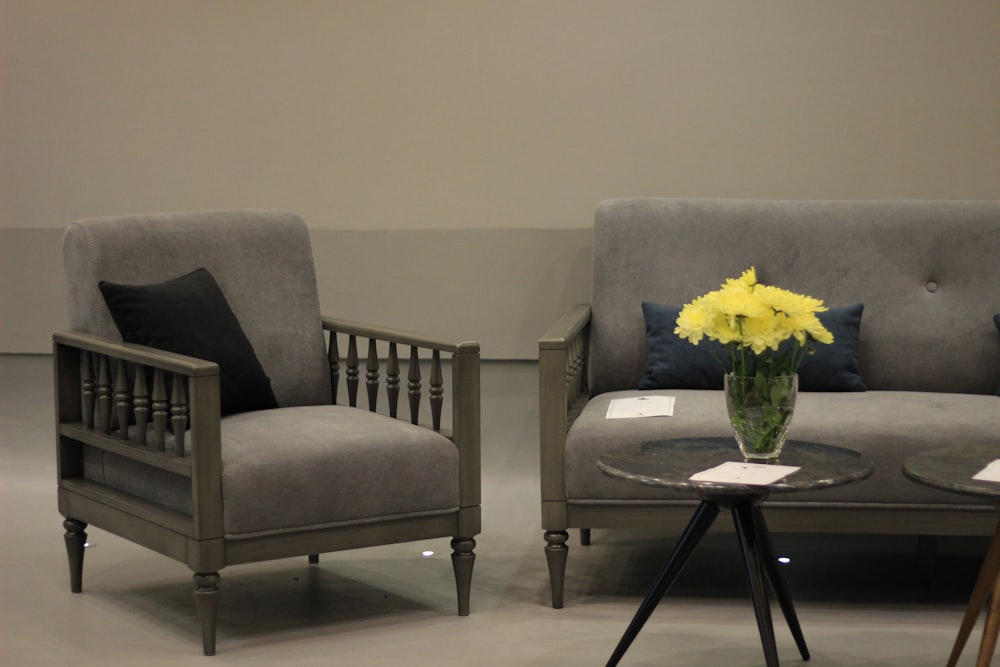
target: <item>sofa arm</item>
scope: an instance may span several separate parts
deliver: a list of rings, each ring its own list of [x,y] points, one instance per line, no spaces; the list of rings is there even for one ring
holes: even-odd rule
[[[589,397],[587,378],[588,348],[591,317],[590,304],[578,304],[571,308],[539,341],[539,368],[541,493],[544,507],[545,501],[565,502],[564,450],[567,431]]]
[[[402,380],[398,346],[409,347],[406,374],[406,390],[410,422],[419,426],[421,401],[423,397],[421,364],[430,363],[427,398],[430,408],[431,428],[449,437],[459,450],[461,502],[464,507],[480,504],[480,432],[480,348],[477,342],[450,340],[381,326],[323,317],[323,328],[329,333],[328,356],[333,392],[333,403],[337,403],[342,373],[347,391],[347,405],[358,408],[358,390],[361,383],[362,363],[358,347],[359,337],[368,340],[363,365],[368,409],[376,412],[380,387],[380,359],[385,359],[385,395],[388,401],[389,416],[399,419],[398,406]],[[441,422],[446,390],[443,371],[442,354],[450,355],[451,379],[449,390],[451,401],[451,429],[442,428]],[[341,343],[346,344],[345,357],[341,357]]]
[[[133,460],[142,465],[190,478],[194,514],[189,521],[180,521],[165,511],[159,522],[177,532],[199,539],[222,537],[221,457],[219,367],[216,363],[135,344],[123,343],[93,335],[73,332],[57,332],[53,336],[56,426],[58,439],[57,464],[60,487],[101,502],[113,503],[86,481],[83,469],[83,446],[90,446]]]

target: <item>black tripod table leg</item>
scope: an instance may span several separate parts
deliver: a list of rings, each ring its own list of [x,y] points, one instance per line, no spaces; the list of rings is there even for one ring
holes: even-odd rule
[[[732,513],[743,558],[744,564],[766,661],[767,667],[775,667],[779,665],[771,615],[766,586],[761,566],[761,556],[751,506],[746,504],[738,504],[732,507]]]
[[[764,573],[770,583],[803,660],[810,660],[810,654],[787,586],[781,577],[777,562],[776,556],[763,514],[759,506],[755,505],[753,509],[753,516],[759,544]]]
[[[686,564],[697,545],[706,533],[719,513],[719,508],[714,502],[702,501],[678,542],[673,552],[661,569],[632,620],[605,666],[612,667],[617,665],[655,608]]]

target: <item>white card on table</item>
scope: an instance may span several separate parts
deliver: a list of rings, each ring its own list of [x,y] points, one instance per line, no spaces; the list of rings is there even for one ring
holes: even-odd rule
[[[800,466],[793,466],[762,464],[730,461],[691,475],[689,479],[693,481],[754,485],[769,485],[800,469]]]
[[[673,416],[675,397],[671,396],[654,395],[631,398],[613,399],[609,404],[606,415],[606,419],[668,416]]]
[[[989,481],[1000,482],[1000,459],[999,459],[992,462],[975,475],[974,474],[973,479],[984,481]]]

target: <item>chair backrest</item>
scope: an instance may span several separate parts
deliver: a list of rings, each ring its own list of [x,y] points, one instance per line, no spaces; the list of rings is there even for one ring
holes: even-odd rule
[[[1000,383],[1000,343],[992,318],[1000,309],[1000,201],[810,201],[623,199],[601,202],[595,218],[590,378],[593,393],[635,387],[644,370],[645,332],[641,301],[680,306],[755,265],[759,281],[823,299],[829,307],[864,303],[860,342],[860,372],[868,388],[993,394]]]
[[[81,220],[68,226],[62,242],[70,329],[122,340],[97,285],[102,280],[124,284],[157,284],[204,267],[214,276],[267,373],[280,407],[329,403],[330,381],[325,361],[324,340],[311,246],[306,225],[298,216],[287,212],[238,210],[124,216]]]

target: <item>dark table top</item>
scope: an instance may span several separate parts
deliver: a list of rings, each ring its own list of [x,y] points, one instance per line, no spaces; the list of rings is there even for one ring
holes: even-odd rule
[[[973,480],[973,476],[994,460],[1000,459],[1000,439],[996,445],[988,446],[954,446],[922,452],[908,457],[903,463],[903,473],[914,481],[947,491],[962,494],[994,498],[1000,500],[1000,482]]]
[[[599,457],[598,468],[609,476],[627,479],[645,485],[719,494],[745,494],[798,491],[834,486],[866,478],[875,470],[872,461],[862,454],[842,447],[802,441],[787,441],[777,463],[801,468],[785,477],[768,485],[748,485],[693,481],[688,478],[693,474],[728,461],[745,462],[733,438],[685,438],[645,442],[606,452]]]

